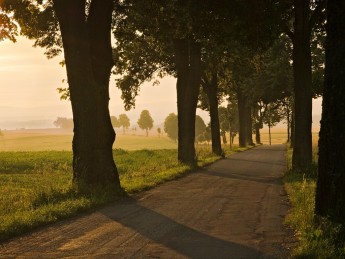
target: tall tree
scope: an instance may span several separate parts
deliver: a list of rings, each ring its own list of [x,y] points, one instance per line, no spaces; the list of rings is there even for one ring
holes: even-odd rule
[[[146,131],[146,136],[148,136],[148,130],[151,130],[153,126],[153,120],[148,110],[143,110],[140,115],[140,117],[137,122],[140,128]]]
[[[184,39],[174,39],[174,49],[177,78],[177,96],[178,126],[178,160],[184,163],[195,165],[196,163],[196,156],[194,144],[195,138],[195,116],[198,100],[199,88],[201,81],[201,48],[200,44],[191,39],[186,38]]]
[[[316,202],[315,213],[321,216],[327,217],[333,221],[345,223],[345,168],[344,164],[345,158],[345,134],[344,136],[345,128],[345,69],[344,65],[345,55],[345,40],[344,36],[345,30],[345,2],[341,0],[327,1],[327,25],[325,76],[325,82],[323,92],[322,116],[319,143],[319,164],[316,194]]]
[[[292,163],[294,168],[305,168],[311,166],[312,158],[312,137],[311,133],[312,121],[312,67],[311,44],[311,38],[314,26],[322,21],[324,6],[326,1],[321,0],[317,1],[305,0],[294,0],[293,6],[288,4],[287,13],[284,13],[282,27],[286,34],[290,37],[293,44],[293,64],[294,86],[294,146]],[[289,26],[291,16],[288,15],[293,13],[293,29],[291,30]]]
[[[195,124],[195,137],[196,135],[195,141],[196,143],[197,138],[204,133],[206,129],[206,125],[203,119],[198,115],[196,115]]]
[[[118,123],[119,127],[122,127],[123,129],[123,134],[125,134],[126,129],[128,129],[130,125],[130,120],[126,114],[120,114],[118,119]]]
[[[210,115],[210,121],[212,141],[212,152],[218,155],[222,155],[222,152],[220,138],[220,125],[218,112],[219,96],[219,85],[218,74],[216,70],[209,74],[205,70],[202,79],[202,83],[201,81],[203,91],[202,92],[206,93],[207,99],[207,103],[201,103],[202,108],[209,111]]]
[[[113,159],[112,146],[115,139],[115,133],[112,127],[108,108],[109,98],[109,79],[113,64],[111,42],[111,29],[114,4],[113,0],[95,1],[78,0],[68,1],[61,0],[39,1],[4,0],[0,2],[3,12],[10,13],[13,18],[20,25],[22,34],[32,39],[36,39],[35,45],[48,48],[46,54],[51,57],[61,52],[61,48],[63,48],[72,107],[74,125],[73,148],[73,181],[77,186],[111,185],[117,190],[121,189],[117,169]]]
[[[164,131],[167,133],[168,137],[176,142],[178,138],[178,122],[177,115],[173,113],[171,113],[165,118],[164,125]]]

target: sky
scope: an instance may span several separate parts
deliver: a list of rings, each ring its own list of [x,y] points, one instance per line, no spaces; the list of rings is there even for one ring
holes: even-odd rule
[[[70,101],[60,100],[60,96],[56,88],[68,86],[61,81],[66,78],[65,69],[58,64],[64,58],[61,56],[48,60],[44,54],[44,49],[31,47],[34,42],[20,36],[15,44],[7,40],[0,42],[0,129],[39,128],[49,128],[54,127],[53,122],[57,117],[64,117],[71,118],[72,116]],[[136,108],[126,112],[123,107],[123,102],[120,97],[122,93],[116,88],[114,77],[110,81],[110,105],[109,103],[110,114],[117,116],[122,113],[126,113],[131,120],[131,125],[135,124],[139,117],[140,113],[143,109],[149,110],[154,121],[154,124],[159,125],[163,123],[166,116],[172,112],[176,112],[176,79],[172,77],[167,77],[162,79],[160,84],[153,86],[152,83],[145,83],[142,87],[136,102]],[[321,98],[313,102],[313,118],[316,128],[321,114]],[[198,109],[197,112],[207,123],[209,120],[208,113]]]

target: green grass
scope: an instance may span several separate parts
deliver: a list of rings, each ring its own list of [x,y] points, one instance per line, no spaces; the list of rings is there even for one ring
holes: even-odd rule
[[[119,197],[112,190],[96,189],[89,193],[78,192],[72,185],[72,151],[32,151],[30,152],[0,152],[0,242],[29,230],[76,214],[83,211],[114,201]],[[146,149],[134,151],[114,150],[114,157],[119,173],[122,186],[129,194],[147,189],[169,180],[174,179],[194,169],[177,161],[177,149],[150,150]],[[210,146],[205,145],[197,148],[198,166],[205,166],[221,158],[210,153]],[[243,150],[236,147],[231,151],[227,148],[226,155]]]
[[[306,170],[302,172],[297,172],[291,169],[291,162],[292,150],[288,150],[288,160],[290,168],[285,177],[285,187],[292,205],[292,208],[286,218],[286,223],[295,230],[300,243],[293,253],[293,258],[345,258],[345,243],[344,226],[332,223],[325,219],[317,219],[314,215],[317,167],[317,146],[314,144],[314,164],[310,170]]]

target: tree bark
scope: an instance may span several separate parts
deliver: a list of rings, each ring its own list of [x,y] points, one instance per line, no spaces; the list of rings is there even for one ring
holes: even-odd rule
[[[246,125],[246,132],[248,144],[253,146],[255,145],[253,141],[252,133],[252,115],[251,106],[247,103],[245,107]]]
[[[73,181],[78,186],[106,185],[111,184],[117,189],[121,190],[117,168],[113,160],[112,147],[115,137],[115,133],[112,126],[108,109],[109,95],[109,81],[112,65],[113,67],[111,44],[110,39],[113,4],[112,0],[98,1],[91,1],[88,19],[86,22],[85,12],[86,4],[83,0],[73,1],[54,0],[54,9],[58,18],[62,37],[72,108],[74,125],[73,148]]]
[[[311,132],[312,118],[312,80],[311,57],[311,52],[310,41],[311,33],[309,24],[310,0],[295,0],[295,17],[294,26],[293,49],[293,62],[295,109],[295,138],[292,163],[293,163],[293,168],[307,168],[311,166],[312,160],[312,136]]]
[[[255,136],[256,142],[257,144],[261,144],[261,139],[260,130],[261,126],[260,128],[260,123],[255,123]]]
[[[239,123],[239,146],[242,147],[246,147],[248,143],[248,141],[247,136],[248,138],[247,130],[246,111],[247,102],[245,97],[241,90],[238,90],[237,95],[238,103]]]
[[[345,168],[344,164],[345,156],[345,101],[345,69],[344,65],[345,55],[345,42],[344,38],[345,26],[345,2],[342,0],[333,0],[327,2],[327,27],[325,71],[325,82],[323,92],[322,116],[319,143],[318,177],[317,182],[315,209],[316,214],[327,217],[332,221],[343,223],[345,222]]]
[[[197,105],[200,84],[201,82],[201,45],[189,39],[176,39],[174,41],[175,61],[177,73],[177,99],[178,121],[178,160],[183,163],[190,164],[193,166],[196,165],[196,157],[194,144],[195,138],[195,117]]]
[[[290,148],[293,148],[294,147],[295,133],[295,120],[294,105],[293,106],[291,118],[291,131],[290,144]]]
[[[286,109],[287,115],[286,113],[287,121],[287,143],[290,143],[290,110],[288,105],[287,104]]]
[[[212,75],[211,81],[210,82],[206,82],[202,85],[207,95],[209,103],[210,109],[210,121],[211,127],[212,147],[212,152],[219,156],[222,155],[221,143],[220,136],[220,128],[218,110],[218,99],[217,95],[218,85],[218,77],[216,72],[215,71]]]

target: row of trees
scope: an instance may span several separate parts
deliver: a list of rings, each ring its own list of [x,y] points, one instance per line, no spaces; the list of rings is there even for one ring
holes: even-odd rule
[[[121,90],[126,109],[133,107],[141,84],[145,81],[168,74],[177,77],[178,158],[182,163],[195,164],[195,114],[198,103],[210,112],[213,153],[221,154],[218,104],[222,98],[228,99],[229,104],[237,103],[239,118],[239,135],[240,145],[252,144],[252,127],[254,123],[258,138],[264,115],[271,112],[274,106],[284,107],[291,127],[293,144],[293,168],[308,168],[312,161],[311,124],[312,108],[312,97],[322,93],[320,86],[323,79],[323,44],[325,36],[325,5],[328,13],[327,32],[326,85],[324,95],[324,110],[321,127],[320,146],[323,150],[320,154],[320,178],[318,190],[342,205],[345,199],[340,194],[340,183],[344,183],[344,166],[340,163],[343,149],[337,149],[336,160],[329,156],[331,147],[331,136],[339,140],[339,136],[334,135],[337,130],[325,130],[336,126],[336,110],[341,111],[343,92],[339,89],[343,81],[342,61],[344,45],[342,40],[344,3],[340,0],[328,1],[299,0],[291,1],[283,0],[199,1],[195,0],[175,1],[95,0],[66,1],[62,0],[32,1],[4,0],[0,2],[1,27],[0,38],[8,38],[14,41],[20,25],[20,33],[36,41],[35,46],[46,47],[48,58],[64,52],[74,124],[73,153],[73,170],[75,183],[98,184],[112,184],[117,190],[121,188],[111,148],[115,138],[108,107],[109,97],[109,79],[112,72],[118,75],[117,85]],[[344,206],[335,206],[337,212],[324,203],[317,202],[317,212],[324,215],[345,215]],[[111,32],[116,40],[116,47],[111,46]],[[339,105],[340,109],[330,108]]]
[[[61,0],[35,1],[5,0],[1,2],[1,13],[4,23],[2,27],[4,37],[14,40],[19,25],[23,35],[36,40],[35,45],[47,48],[47,57],[52,57],[64,51],[69,88],[69,95],[72,106],[75,134],[73,139],[74,169],[74,178],[91,184],[112,182],[119,187],[118,176],[113,159],[111,149],[115,136],[108,108],[109,98],[109,80],[111,72],[118,74],[117,85],[121,90],[126,109],[133,107],[141,84],[147,80],[169,74],[177,77],[178,141],[178,159],[184,163],[195,165],[195,113],[200,92],[204,94],[206,102],[199,101],[199,105],[209,110],[211,117],[212,149],[217,155],[221,153],[218,105],[222,97],[237,101],[239,117],[239,136],[241,145],[251,144],[251,103],[260,98],[268,100],[266,96],[257,95],[257,98],[250,98],[256,93],[263,92],[250,90],[260,88],[264,84],[255,83],[257,78],[270,83],[267,87],[272,89],[274,78],[268,73],[259,73],[271,64],[273,68],[277,62],[289,64],[284,55],[280,55],[280,49],[287,46],[281,36],[283,22],[288,21],[291,25],[294,17],[291,13],[294,7],[289,1],[260,0],[255,2],[249,1],[202,1],[191,0],[183,1],[167,1],[163,3],[153,0],[143,2],[130,0],[120,1],[107,0],[103,1],[65,1]],[[111,32],[117,41],[114,49],[111,45]],[[315,6],[310,6],[311,10],[320,10]],[[274,59],[275,52],[277,57],[284,57],[280,59]],[[304,131],[298,133],[303,135]]]
[[[153,125],[153,120],[148,110],[143,110],[140,115],[138,122],[137,120],[138,125],[141,129],[146,131],[146,135],[148,136],[148,131],[152,129]],[[118,117],[114,116],[110,116],[112,126],[115,128],[121,128],[122,126],[123,131],[123,135],[125,132],[130,126],[130,121],[129,117],[125,114],[120,114]],[[73,129],[74,126],[73,119],[61,117],[58,117],[56,121],[53,122],[54,126],[64,129]]]

